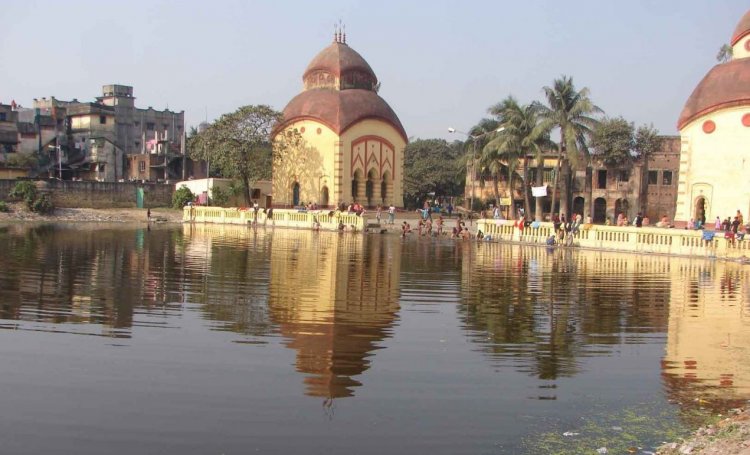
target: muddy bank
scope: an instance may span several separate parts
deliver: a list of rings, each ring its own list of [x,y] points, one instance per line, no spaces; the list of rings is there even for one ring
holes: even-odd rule
[[[669,443],[660,447],[656,453],[660,455],[750,455],[750,410],[734,410],[726,417],[713,424],[702,427],[695,431],[691,436],[680,442]]]
[[[123,209],[119,208],[107,209],[67,208],[56,208],[53,213],[44,215],[29,211],[23,203],[9,204],[10,212],[0,212],[0,222],[111,222],[134,223],[148,223],[147,209]],[[182,211],[168,208],[151,208],[151,221],[177,223],[182,221]]]

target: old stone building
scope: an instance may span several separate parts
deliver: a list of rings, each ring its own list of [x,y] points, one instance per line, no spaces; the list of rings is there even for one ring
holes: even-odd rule
[[[145,109],[136,107],[132,86],[111,84],[103,86],[102,93],[94,102],[66,101],[53,97],[34,99],[32,109],[10,106],[0,107],[0,119],[5,114],[6,121],[0,120],[0,142],[6,153],[18,153],[32,156],[37,163],[35,167],[39,174],[61,178],[106,181],[141,180],[156,182],[194,177],[203,177],[205,172],[201,166],[196,166],[184,156],[184,112],[160,111],[149,107]],[[15,135],[8,129],[13,122]]]
[[[274,129],[274,140],[278,141],[282,132],[296,130],[305,143],[282,157],[277,154],[274,159],[273,176],[273,188],[274,206],[293,206],[314,201],[323,206],[331,206],[341,203],[358,202],[366,206],[393,204],[403,206],[403,152],[408,139],[402,124],[393,110],[378,94],[378,80],[368,62],[347,44],[344,34],[337,32],[333,43],[321,51],[309,64],[303,75],[304,90],[290,101],[283,111],[283,121]]]
[[[621,212],[631,220],[640,212],[655,222],[665,215],[670,221],[674,219],[677,193],[677,179],[680,163],[680,136],[661,136],[661,149],[649,156],[647,160],[636,160],[617,166],[608,166],[594,157],[592,164],[592,178],[591,185],[593,204],[592,220],[596,223],[605,223],[607,219],[614,221]],[[522,170],[519,164],[513,186],[512,199],[507,189],[507,177],[501,176],[498,186],[504,216],[514,216],[524,204]],[[585,214],[586,190],[586,172],[582,170],[573,175],[570,206],[571,213]],[[557,161],[556,155],[550,153],[544,159],[542,184],[548,187],[547,196],[542,198],[543,212],[548,219],[551,208],[551,189],[554,183],[554,172]],[[474,195],[486,203],[495,201],[493,182],[476,175],[478,192]],[[532,158],[529,162],[529,173],[528,182],[535,182],[538,170],[536,160]],[[504,210],[512,201],[513,211]],[[531,201],[533,214],[535,201],[532,196]],[[471,176],[467,174],[467,182],[471,181]],[[471,184],[467,183],[467,195]]]

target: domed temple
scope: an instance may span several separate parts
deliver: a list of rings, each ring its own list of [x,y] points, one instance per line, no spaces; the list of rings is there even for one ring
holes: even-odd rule
[[[356,202],[371,207],[379,204],[403,206],[403,153],[408,139],[402,124],[393,110],[377,93],[379,86],[378,79],[367,61],[347,44],[345,34],[336,32],[332,43],[313,58],[303,75],[303,91],[289,102],[283,111],[283,119],[275,128],[273,134],[275,142],[281,140],[286,132],[296,130],[304,141],[280,155],[275,151],[273,173],[274,206],[295,206],[312,202],[327,208],[342,203]]]
[[[739,209],[747,219],[750,209],[750,10],[740,20],[731,38],[732,60],[714,66],[700,82],[688,99],[677,122],[681,138],[680,173],[675,220],[705,219],[710,222],[718,216],[722,219],[734,216]]]

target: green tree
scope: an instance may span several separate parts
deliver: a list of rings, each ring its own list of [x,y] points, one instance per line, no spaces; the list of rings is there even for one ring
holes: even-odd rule
[[[195,200],[195,196],[188,187],[181,187],[174,192],[172,198],[172,207],[176,209],[182,209],[187,203]]]
[[[662,143],[662,139],[659,135],[658,130],[654,128],[652,124],[648,125],[642,125],[638,127],[635,133],[634,142],[633,146],[636,158],[643,159],[647,161],[650,156],[660,150]]]
[[[627,121],[622,117],[610,118],[604,117],[599,124],[594,127],[591,139],[591,145],[595,152],[597,157],[601,159],[604,164],[608,166],[618,166],[631,163],[634,158],[633,151],[635,144],[633,124]]]
[[[589,215],[592,196],[591,178],[592,170],[588,147],[588,140],[593,128],[599,122],[591,116],[604,112],[590,101],[588,88],[576,90],[572,78],[563,75],[559,79],[555,79],[551,87],[547,86],[543,87],[547,105],[537,104],[544,125],[551,130],[555,128],[559,128],[560,138],[558,149],[558,159],[554,179],[551,210],[554,214],[559,181],[562,180],[560,204],[560,212],[569,215],[569,204],[571,193],[571,167],[586,166],[586,186],[588,203],[585,209],[584,215]]]
[[[728,44],[723,44],[720,48],[716,56],[716,60],[720,63],[725,63],[732,59],[733,55],[733,48]]]
[[[509,186],[512,192],[513,184],[513,176],[517,167],[517,161],[522,159],[522,173],[525,213],[530,213],[528,170],[529,161],[532,157],[536,159],[539,168],[537,179],[540,186],[541,184],[543,165],[543,152],[553,146],[549,137],[549,130],[538,115],[538,107],[533,104],[520,105],[512,95],[508,97],[488,110],[499,119],[502,130],[485,146],[485,150],[497,150],[499,156],[504,158],[508,166]],[[536,220],[542,220],[542,208],[541,201],[536,199],[535,216]]]
[[[404,199],[407,206],[419,206],[432,192],[437,196],[450,196],[460,194],[463,179],[461,177],[462,172],[465,168],[460,159],[462,152],[460,142],[450,143],[441,139],[418,139],[412,141],[406,146],[404,154]]]
[[[282,114],[265,105],[251,105],[242,107],[235,112],[223,115],[201,132],[191,137],[188,143],[191,158],[209,161],[211,166],[223,177],[236,179],[241,182],[246,203],[249,204],[251,200],[251,182],[270,178],[272,173],[272,146],[270,136],[272,128],[281,118]]]

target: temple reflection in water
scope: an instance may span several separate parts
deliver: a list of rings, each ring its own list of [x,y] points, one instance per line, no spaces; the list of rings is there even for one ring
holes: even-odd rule
[[[252,251],[254,245],[267,250],[270,264],[254,268],[254,273],[244,274],[228,281],[258,280],[258,276],[249,276],[259,272],[267,283],[254,290],[267,296],[267,320],[285,338],[285,345],[297,351],[296,370],[306,375],[307,395],[331,398],[352,396],[355,388],[361,385],[359,376],[369,368],[370,358],[379,347],[379,343],[390,335],[399,307],[400,243],[385,241],[385,237],[286,230],[266,231],[227,226],[196,225],[188,228],[192,239],[206,236],[214,242],[226,236],[243,239],[246,251]],[[217,265],[223,270],[237,270],[238,263],[246,263],[246,258],[240,261],[230,261],[220,248],[208,248],[211,252],[212,272]],[[228,307],[217,302],[223,294],[208,289],[207,295],[213,295],[206,307]],[[237,323],[233,330],[243,329],[247,324]],[[216,310],[211,316],[218,320],[221,316]],[[229,302],[228,308],[237,308],[236,302]],[[195,248],[195,254],[203,254],[200,248]],[[213,258],[220,253],[221,261]]]
[[[663,367],[663,376],[669,396],[685,406],[712,405],[718,408],[735,407],[750,399],[750,365],[747,360],[750,353],[750,318],[748,313],[750,274],[746,265],[697,261],[692,263],[682,262],[672,267],[670,276],[673,298],[670,306],[668,336]]]
[[[398,311],[400,243],[384,242],[381,236],[366,238],[360,235],[324,235],[286,231],[274,233],[271,261],[269,312],[285,339],[287,346],[297,351],[296,370],[309,376],[305,378],[309,395],[333,398],[353,395],[353,388],[359,386],[357,377],[368,369],[372,355],[382,340],[389,336]]]

